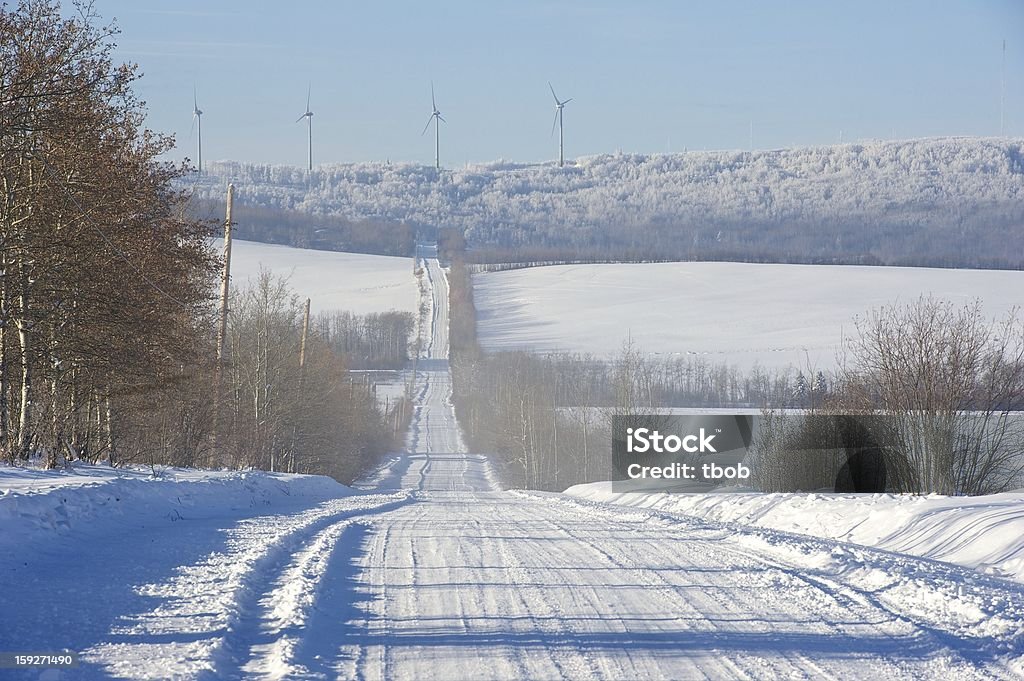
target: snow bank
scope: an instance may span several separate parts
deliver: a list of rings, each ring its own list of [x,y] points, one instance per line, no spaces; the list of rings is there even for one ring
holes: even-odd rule
[[[192,517],[207,516],[258,507],[285,505],[346,496],[352,493],[350,489],[327,477],[253,471],[208,471],[167,468],[113,468],[97,465],[76,465],[65,470],[48,471],[0,465],[0,553],[9,546],[74,532],[83,526],[113,519],[168,523]]]
[[[976,497],[908,496],[886,494],[864,495],[782,493],[683,494],[612,492],[610,481],[573,486],[565,494],[589,500],[694,516],[713,521],[734,523],[848,542],[953,563],[998,576],[1024,582],[1024,491]]]

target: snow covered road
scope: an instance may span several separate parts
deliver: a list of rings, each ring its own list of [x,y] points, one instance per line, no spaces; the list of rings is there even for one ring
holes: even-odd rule
[[[497,491],[486,458],[465,453],[450,404],[450,376],[441,351],[421,362],[419,402],[407,452],[363,483],[364,489],[414,489],[414,501],[377,516],[355,561],[354,589],[362,612],[346,624],[335,664],[317,670],[341,678],[451,679],[576,678],[971,678],[1014,677],[1008,661],[1021,652],[1014,641],[1021,633],[1021,589],[960,570],[912,559],[886,560],[882,553],[845,553],[835,544],[741,531],[725,526],[577,501],[557,495]],[[446,317],[436,313],[445,296],[443,272],[429,259],[428,272],[434,284],[434,327]]]
[[[40,640],[82,652],[83,666],[53,678],[145,678],[574,679],[804,678],[939,679],[1019,678],[1024,671],[1024,586],[946,564],[832,542],[547,494],[499,490],[486,456],[466,452],[453,414],[447,358],[445,278],[436,260],[426,261],[434,292],[432,342],[418,365],[417,404],[407,447],[345,496],[165,525],[160,534],[140,530],[95,535],[58,545],[35,547],[26,559],[0,558],[4,612],[0,633],[3,649],[38,649]]]

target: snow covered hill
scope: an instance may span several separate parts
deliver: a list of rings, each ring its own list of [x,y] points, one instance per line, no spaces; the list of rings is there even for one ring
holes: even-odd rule
[[[854,332],[853,318],[881,305],[909,302],[924,294],[960,302],[982,299],[986,315],[999,317],[1015,306],[1024,307],[1024,271],[952,270],[917,268],[692,262],[688,263],[603,264],[540,267],[474,275],[474,300],[478,314],[478,332],[481,344],[488,350],[527,349],[537,351],[568,351],[610,356],[619,352],[628,335],[645,352],[707,359],[712,365],[725,362],[747,368],[758,362],[762,367],[811,366],[820,369],[833,368],[843,336]]]
[[[601,226],[695,225],[710,232],[706,238],[728,239],[729,226],[808,224],[818,226],[830,240],[829,224],[887,225],[894,243],[914,229],[940,226],[962,235],[1000,225],[1021,225],[1024,209],[1024,139],[940,138],[747,152],[727,151],[647,155],[623,154],[583,157],[561,169],[553,164],[521,164],[502,162],[442,171],[414,164],[370,163],[320,166],[310,172],[300,168],[224,161],[208,163],[206,174],[195,182],[200,197],[221,200],[225,183],[235,182],[239,202],[341,216],[351,219],[377,218],[464,229],[473,243],[517,243],[532,239],[558,243]]]
[[[419,295],[416,280],[413,274],[413,258],[408,258],[304,249],[240,240],[232,241],[232,278],[236,287],[255,280],[261,268],[288,279],[290,288],[300,297],[310,297],[313,311],[346,310],[356,314],[378,313],[393,310],[416,313]],[[222,240],[215,240],[215,247],[218,253],[222,250]]]

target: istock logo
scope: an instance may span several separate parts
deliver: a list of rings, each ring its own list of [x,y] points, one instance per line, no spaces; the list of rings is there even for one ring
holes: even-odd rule
[[[688,453],[718,453],[712,444],[715,434],[707,435],[704,428],[699,428],[699,435],[692,434],[681,437],[673,434],[663,436],[659,431],[646,428],[627,428],[627,452],[632,453],[677,453],[682,450]]]

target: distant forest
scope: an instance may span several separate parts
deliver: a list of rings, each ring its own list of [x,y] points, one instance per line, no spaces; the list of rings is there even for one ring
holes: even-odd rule
[[[417,230],[405,223],[366,219],[355,221],[332,215],[315,215],[303,212],[243,203],[236,200],[233,209],[234,236],[239,239],[304,248],[395,256],[413,256]],[[225,211],[224,200],[193,198],[188,209],[192,218],[210,221],[223,221]]]
[[[378,253],[408,253],[416,231],[432,233],[444,229],[466,244],[465,260],[478,263],[669,260],[722,260],[760,262],[828,263],[1024,269],[1024,140],[1013,139],[941,138],[750,152],[692,152],[652,155],[607,155],[583,158],[566,165],[500,163],[441,171],[416,165],[375,163],[323,166],[310,172],[292,167],[226,162],[208,163],[206,175],[192,179],[197,205],[220,206],[227,181],[236,183],[240,237],[300,245]]]

